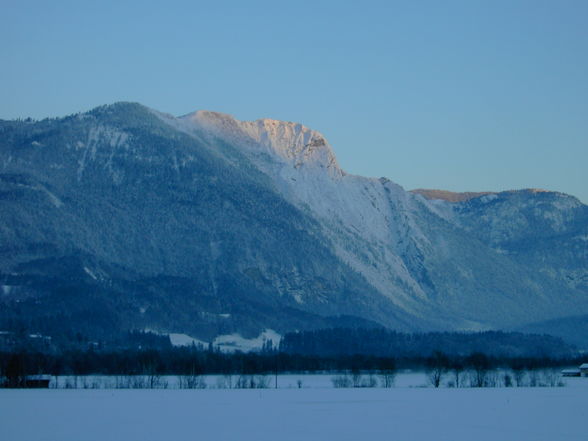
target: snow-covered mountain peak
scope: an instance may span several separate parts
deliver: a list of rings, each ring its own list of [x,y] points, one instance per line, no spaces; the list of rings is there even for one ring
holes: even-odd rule
[[[246,147],[255,153],[269,153],[297,168],[304,166],[311,166],[325,168],[338,175],[342,173],[337,163],[336,158],[330,145],[322,134],[299,123],[283,121],[268,118],[251,121],[240,121],[227,114],[203,110],[199,110],[180,118],[184,121],[187,121],[201,129],[223,139]]]

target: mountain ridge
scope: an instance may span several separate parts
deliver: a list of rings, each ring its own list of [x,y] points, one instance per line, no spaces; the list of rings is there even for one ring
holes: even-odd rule
[[[465,192],[454,192],[446,190],[432,189],[426,189],[421,188],[410,190],[411,193],[419,194],[429,200],[443,200],[449,202],[463,202],[483,196],[503,194],[516,193],[518,192],[535,194],[536,193],[554,193],[575,198],[575,196],[564,193],[544,189],[532,188],[513,189],[509,190],[499,191]]]
[[[0,122],[0,202],[2,209],[0,264],[1,303],[0,326],[15,327],[19,317],[33,317],[37,327],[46,319],[42,306],[61,322],[71,320],[91,333],[105,334],[109,320],[118,323],[111,329],[149,329],[204,338],[237,332],[254,337],[267,328],[282,332],[336,324],[339,316],[353,317],[351,323],[371,322],[402,330],[480,330],[509,328],[588,312],[587,207],[576,199],[556,193],[504,192],[458,202],[430,201],[390,181],[347,174],[339,168],[332,148],[320,133],[298,124],[265,119],[247,123],[219,113],[204,112],[177,118],[135,103],[116,103],[57,120]],[[98,325],[80,324],[73,313],[92,318],[92,310],[100,311]],[[50,305],[52,300],[61,306],[62,313]]]

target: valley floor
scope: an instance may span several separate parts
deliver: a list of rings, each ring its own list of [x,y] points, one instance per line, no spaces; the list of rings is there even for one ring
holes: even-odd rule
[[[469,441],[499,440],[504,441],[583,441],[587,439],[588,408],[586,404],[586,388],[569,385],[561,388],[525,388],[443,389],[398,387],[390,389],[341,389],[323,388],[238,390],[232,389],[178,390],[0,390],[0,438],[4,441],[134,441],[243,440],[262,441],[269,440],[342,441],[346,440]]]

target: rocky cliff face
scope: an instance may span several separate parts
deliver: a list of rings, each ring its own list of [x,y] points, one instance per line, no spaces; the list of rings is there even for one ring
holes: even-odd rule
[[[322,135],[299,124],[269,120],[242,122],[223,114],[200,111],[177,119],[136,104],[119,103],[67,118],[37,122],[0,122],[0,203],[1,209],[0,248],[0,328],[23,328],[49,333],[82,332],[101,339],[127,329],[151,329],[161,332],[179,332],[205,339],[233,332],[254,336],[266,327],[281,331],[346,324],[368,326],[375,323],[398,329],[478,329],[501,328],[588,312],[587,208],[573,197],[554,193],[519,192],[485,195],[454,203],[430,200],[406,191],[387,179],[370,179],[347,174],[339,168],[332,149]]]

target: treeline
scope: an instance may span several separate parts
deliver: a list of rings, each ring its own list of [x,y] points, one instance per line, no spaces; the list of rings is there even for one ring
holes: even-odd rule
[[[442,377],[452,376],[457,385],[463,372],[478,373],[474,384],[483,384],[481,373],[498,369],[507,370],[514,375],[521,372],[535,372],[541,369],[580,365],[583,361],[571,347],[567,346],[559,339],[553,337],[500,332],[404,334],[383,329],[331,329],[287,334],[277,348],[269,340],[259,352],[243,352],[225,353],[212,346],[173,347],[169,342],[169,338],[149,333],[130,333],[125,339],[126,347],[113,347],[97,345],[82,348],[64,349],[53,345],[27,345],[0,351],[0,382],[6,385],[16,386],[24,384],[27,376],[43,374],[55,376],[72,375],[77,376],[98,375],[147,376],[178,375],[197,376],[209,374],[246,376],[291,373],[310,373],[329,372],[356,375],[363,373],[390,375],[398,369],[416,369],[430,372],[433,385],[439,386]]]
[[[92,350],[84,351],[70,351],[62,353],[22,352],[0,352],[0,376],[28,375],[47,374],[56,376],[61,375],[142,375],[155,374],[168,375],[241,374],[252,375],[291,372],[309,372],[393,369],[396,365],[395,359],[388,357],[378,357],[358,355],[338,357],[320,357],[289,354],[273,350],[245,353],[240,352],[224,353],[217,350],[204,349],[193,346],[172,348],[164,350],[131,350],[104,352]]]
[[[94,350],[99,352],[108,351],[112,352],[130,349],[153,349],[158,351],[171,349],[172,345],[169,336],[156,334],[152,332],[136,331],[131,331],[123,333],[115,333],[107,339],[91,339],[86,335],[79,332],[54,332],[50,336],[31,332],[22,328],[16,332],[10,332],[6,331],[0,332],[0,352],[26,352],[59,353],[78,351]]]
[[[377,357],[410,358],[426,358],[438,351],[453,356],[466,356],[478,351],[490,357],[565,358],[569,358],[578,353],[576,348],[566,343],[562,339],[548,335],[526,334],[518,332],[487,331],[483,332],[447,332],[405,333],[393,331],[383,328],[334,328],[290,333],[285,334],[279,344],[279,350],[283,353],[326,358],[338,358],[342,356],[361,355]],[[28,332],[23,329],[18,332],[0,332],[0,352],[34,352],[64,354],[92,350],[96,352],[120,352],[128,350],[153,349],[159,352],[171,351],[173,347],[168,336],[142,331],[131,331],[114,335],[107,339],[92,339],[81,333],[61,333],[45,334]],[[269,342],[274,349],[274,342]]]
[[[583,361],[578,358],[526,358],[490,357],[480,353],[474,353],[467,356],[451,356],[439,352],[429,357],[381,357],[357,354],[337,356],[311,356],[272,351],[253,353],[225,353],[192,347],[183,347],[164,350],[129,350],[112,352],[86,351],[74,351],[50,354],[38,352],[0,352],[0,378],[22,378],[28,375],[46,374],[55,376],[66,375],[200,375],[208,374],[239,375],[259,375],[298,372],[312,373],[323,372],[371,372],[392,371],[403,369],[437,370],[441,372],[460,371],[472,368],[477,370],[481,366],[485,369],[508,368],[514,370],[535,370],[540,368],[579,365]]]
[[[357,354],[377,356],[393,356],[397,358],[416,358],[429,357],[438,352],[457,357],[482,352],[485,356],[500,358],[571,358],[578,352],[559,338],[546,335],[539,335],[497,331],[477,332],[436,332],[407,334],[381,328],[361,329],[336,328],[285,334],[280,344],[281,351],[291,354],[338,357],[344,355]]]

